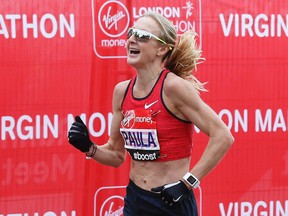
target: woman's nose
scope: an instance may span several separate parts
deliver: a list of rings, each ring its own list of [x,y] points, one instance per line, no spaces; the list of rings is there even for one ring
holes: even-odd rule
[[[134,33],[133,35],[130,36],[130,38],[128,38],[128,41],[136,42],[136,38]]]

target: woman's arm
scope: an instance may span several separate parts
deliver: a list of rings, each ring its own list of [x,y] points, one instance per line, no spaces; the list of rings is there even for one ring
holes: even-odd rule
[[[115,86],[113,96],[113,117],[111,127],[110,137],[107,143],[103,145],[98,146],[96,152],[92,158],[98,162],[102,164],[117,167],[121,165],[124,162],[126,153],[122,136],[120,132],[120,124],[123,118],[123,116],[121,112],[121,106],[124,95],[129,81],[125,81],[120,83],[119,83]],[[91,149],[90,147],[90,151],[92,151]]]
[[[180,116],[189,120],[195,125],[202,131],[209,136],[209,140],[204,152],[199,160],[190,172],[200,180],[205,176],[219,163],[231,146],[234,141],[234,139],[230,131],[225,124],[217,115],[207,104],[203,102],[199,95],[199,94],[190,82],[183,79],[174,75],[167,78],[164,91],[167,97],[171,102]]]

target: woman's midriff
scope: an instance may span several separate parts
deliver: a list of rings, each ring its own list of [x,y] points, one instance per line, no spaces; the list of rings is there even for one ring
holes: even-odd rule
[[[136,161],[132,160],[130,174],[130,179],[138,186],[146,190],[151,190],[151,188],[178,181],[185,175],[185,173],[189,171],[190,162],[190,158],[186,158],[182,159],[164,162],[148,162]]]

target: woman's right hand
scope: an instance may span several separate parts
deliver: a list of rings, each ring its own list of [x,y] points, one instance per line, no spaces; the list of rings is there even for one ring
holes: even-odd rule
[[[88,128],[86,126],[79,116],[75,116],[75,121],[68,132],[68,139],[69,143],[82,152],[89,152],[90,147],[94,144],[93,143],[90,139]]]

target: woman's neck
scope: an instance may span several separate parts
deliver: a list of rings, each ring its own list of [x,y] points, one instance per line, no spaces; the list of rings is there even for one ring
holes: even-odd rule
[[[136,82],[134,88],[135,92],[134,93],[141,97],[144,96],[145,96],[150,93],[150,92],[157,81],[163,69],[161,69],[156,72],[152,71],[154,72],[143,74],[145,73],[138,73],[137,75]]]

